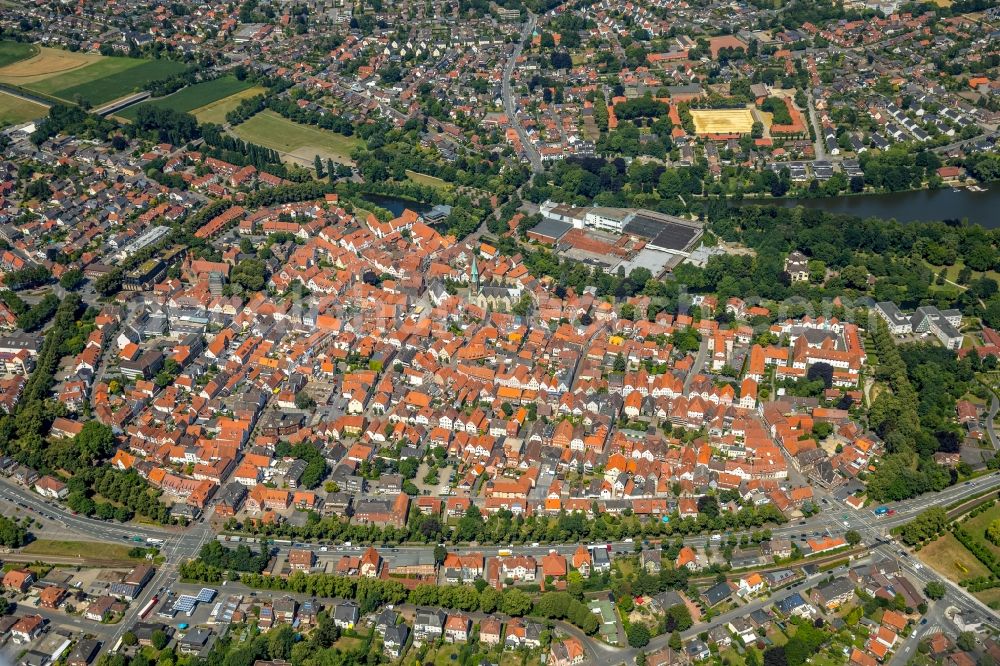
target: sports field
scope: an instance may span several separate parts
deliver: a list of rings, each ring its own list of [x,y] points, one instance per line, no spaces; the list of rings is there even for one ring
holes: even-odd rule
[[[78,96],[94,105],[100,105],[138,91],[146,83],[173,75],[184,70],[186,65],[174,61],[111,57],[42,48],[38,56],[16,62],[0,69],[0,82],[16,85],[35,92],[69,101],[75,101]]]
[[[270,110],[266,110],[233,128],[233,132],[242,139],[279,151],[287,160],[305,166],[312,166],[316,153],[324,160],[329,159],[346,164],[353,164],[349,154],[360,144],[360,140],[354,137],[347,137],[334,132],[293,122]]]
[[[690,113],[695,124],[696,134],[745,134],[751,132],[754,120],[753,116],[749,109],[691,109]]]
[[[247,99],[266,92],[265,88],[258,86],[253,86],[194,109],[190,112],[197,118],[199,123],[215,123],[221,125],[226,122],[226,114],[236,108],[243,99]]]
[[[38,54],[39,48],[33,44],[9,41],[0,41],[0,67],[4,67],[8,65],[34,56]]]
[[[0,91],[0,127],[20,123],[45,117],[49,111],[46,107]]]
[[[116,114],[129,120],[134,119],[137,115],[139,108],[146,106],[153,106],[161,108],[167,108],[180,112],[187,112],[222,99],[249,88],[251,84],[245,81],[239,81],[235,77],[225,76],[218,79],[189,86],[163,98],[145,102],[127,108]]]

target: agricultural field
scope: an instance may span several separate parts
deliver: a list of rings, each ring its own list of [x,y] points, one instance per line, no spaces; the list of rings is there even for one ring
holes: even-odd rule
[[[199,123],[213,123],[221,125],[226,122],[226,115],[238,106],[241,101],[265,93],[266,89],[259,86],[253,86],[212,102],[190,111],[195,116]]]
[[[310,168],[317,153],[323,160],[330,159],[343,164],[353,164],[350,154],[354,148],[360,145],[360,140],[355,137],[347,137],[334,132],[293,122],[267,109],[232,129],[241,139],[273,149],[281,153],[286,160]]]
[[[98,62],[104,58],[100,55],[80,53],[45,47],[34,47],[35,55],[25,58],[15,58],[19,53],[23,53],[22,45],[12,48],[8,46],[6,50],[7,58],[2,57],[3,51],[0,51],[0,82],[26,87],[57,75],[77,70]]]
[[[0,68],[5,67],[11,64],[37,55],[40,48],[32,44],[26,43],[7,41],[0,41]]]
[[[128,120],[133,120],[137,117],[138,111],[141,107],[152,106],[171,109],[179,112],[188,112],[223,99],[250,88],[251,84],[245,81],[240,81],[230,75],[215,80],[196,84],[182,89],[168,96],[129,107],[115,114]]]
[[[967,578],[991,575],[990,571],[949,532],[921,549],[917,554],[922,561],[933,568],[939,573],[956,583]]]
[[[110,57],[43,48],[38,56],[0,68],[0,82],[17,85],[34,92],[73,102],[79,97],[96,106],[122,97],[137,91],[146,83],[176,74],[184,70],[186,66],[176,61]]]
[[[751,132],[754,121],[754,117],[749,109],[691,109],[690,113],[694,122],[697,134],[747,134]]]
[[[0,92],[0,127],[22,123],[44,117],[49,112],[45,106],[2,92]]]

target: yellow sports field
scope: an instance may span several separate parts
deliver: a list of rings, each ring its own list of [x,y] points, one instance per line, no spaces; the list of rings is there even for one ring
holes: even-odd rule
[[[753,115],[749,109],[691,109],[690,112],[695,125],[696,134],[747,134],[751,132],[754,121]]]

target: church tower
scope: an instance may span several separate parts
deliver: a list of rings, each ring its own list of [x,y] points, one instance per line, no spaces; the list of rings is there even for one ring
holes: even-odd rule
[[[472,260],[471,275],[472,293],[479,294],[481,289],[479,269],[478,268],[477,256],[475,253]]]

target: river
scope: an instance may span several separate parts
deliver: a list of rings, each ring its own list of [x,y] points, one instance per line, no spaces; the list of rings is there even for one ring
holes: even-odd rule
[[[395,216],[400,216],[403,212],[407,208],[417,213],[428,213],[433,207],[432,205],[392,196],[372,194],[365,194],[362,198],[367,201],[388,210]]]
[[[962,187],[957,191],[947,188],[890,193],[808,199],[794,199],[744,200],[749,204],[764,203],[789,207],[799,205],[835,213],[846,214],[862,217],[874,217],[897,220],[901,222],[924,221],[936,221],[948,219],[965,219],[989,229],[1000,228],[1000,183],[991,183],[985,192],[974,192]]]

